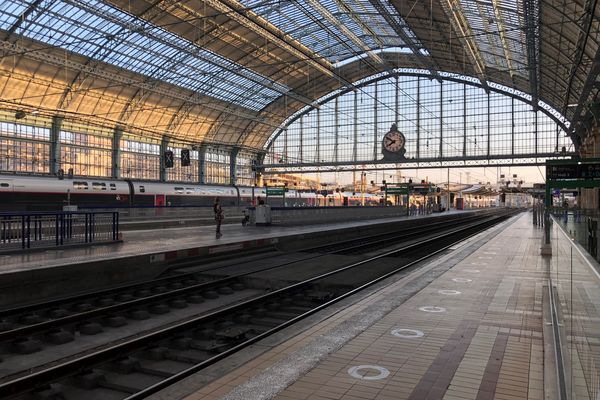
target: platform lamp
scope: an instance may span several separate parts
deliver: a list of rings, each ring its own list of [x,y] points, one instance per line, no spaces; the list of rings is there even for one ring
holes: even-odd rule
[[[382,185],[384,186],[384,207],[387,207],[387,182],[384,178],[382,181]]]

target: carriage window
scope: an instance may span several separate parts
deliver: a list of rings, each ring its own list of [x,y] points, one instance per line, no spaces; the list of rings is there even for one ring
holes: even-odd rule
[[[139,192],[141,193],[145,193],[145,187],[143,186],[139,186]]]
[[[174,189],[176,193],[181,194],[185,193],[184,192],[184,188],[182,187],[175,187]]]
[[[112,190],[116,190],[116,184],[112,183],[110,183],[110,189]]]
[[[186,193],[188,194],[192,194],[194,193],[194,189],[192,188],[186,188]]]
[[[88,189],[88,184],[87,182],[75,181],[73,183],[73,187],[76,189],[84,190]]]
[[[0,183],[0,187],[9,187],[9,184],[7,183],[2,182],[4,183]]]
[[[106,190],[106,185],[105,183],[93,182],[92,185],[93,190]]]

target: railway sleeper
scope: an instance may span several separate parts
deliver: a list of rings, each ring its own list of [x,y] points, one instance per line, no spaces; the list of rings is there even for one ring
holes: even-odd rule
[[[83,335],[95,335],[99,333],[103,332],[103,330],[102,325],[96,322],[87,321],[82,323],[77,326],[77,330]]]
[[[63,393],[63,386],[60,384],[51,384],[42,387],[34,391],[34,398],[37,400],[66,400],[66,399]]]
[[[102,323],[106,326],[115,328],[117,327],[121,327],[127,324],[126,318],[122,316],[118,315],[109,315],[103,318],[102,319]]]
[[[47,332],[45,336],[45,340],[50,343],[56,345],[64,344],[70,342],[74,340],[74,336],[71,332],[61,329],[54,329],[48,332]]]
[[[34,353],[39,351],[42,349],[42,345],[40,341],[27,337],[22,338],[18,338],[11,343],[11,349],[13,353],[25,355]]]

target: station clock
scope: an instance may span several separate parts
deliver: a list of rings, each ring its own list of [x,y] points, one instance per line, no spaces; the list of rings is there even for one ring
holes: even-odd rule
[[[395,162],[405,160],[405,138],[403,134],[399,131],[395,122],[391,127],[389,131],[383,136],[382,145],[382,152],[384,161],[391,161]]]

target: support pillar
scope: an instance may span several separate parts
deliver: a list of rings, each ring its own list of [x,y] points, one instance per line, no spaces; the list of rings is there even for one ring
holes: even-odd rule
[[[60,137],[60,133],[63,120],[63,117],[58,116],[54,116],[52,120],[50,131],[50,175],[57,175],[58,171],[61,167],[61,160]]]
[[[123,133],[123,128],[118,126],[113,130],[112,147],[112,156],[111,154],[112,160],[111,177],[114,179],[120,179],[121,177],[120,143]]]
[[[230,153],[230,185],[236,185],[237,181],[237,156],[239,152],[239,148],[237,147],[233,147]]]
[[[168,148],[169,141],[169,137],[163,136],[160,146],[160,172],[159,179],[161,182],[165,182],[167,177],[167,174],[165,166],[165,157],[164,155]]]
[[[198,151],[198,155],[199,159],[198,165],[199,171],[198,169],[199,183],[202,184],[206,184],[206,155],[207,147],[203,145],[199,147]]]

